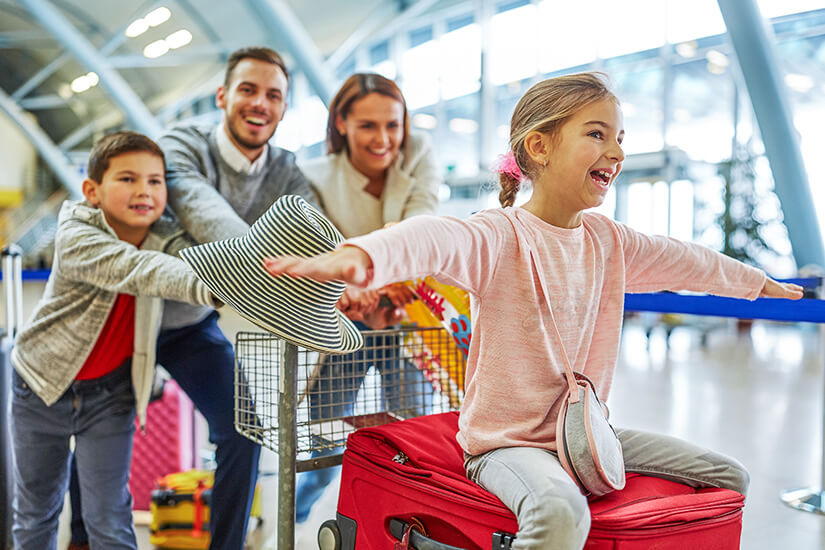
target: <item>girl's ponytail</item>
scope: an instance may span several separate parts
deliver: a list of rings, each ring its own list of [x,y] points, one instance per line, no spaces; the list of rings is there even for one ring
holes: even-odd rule
[[[513,205],[517,194],[520,188],[520,180],[507,173],[500,173],[500,182],[501,190],[499,194],[499,201],[502,207],[508,207]]]
[[[503,208],[513,205],[521,183],[524,177],[512,151],[504,155],[500,155],[491,167],[492,171],[499,173],[501,190],[499,196],[499,201]]]

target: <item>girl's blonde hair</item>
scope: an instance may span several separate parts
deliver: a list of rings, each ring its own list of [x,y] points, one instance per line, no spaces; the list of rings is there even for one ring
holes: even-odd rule
[[[547,79],[534,85],[524,94],[515,107],[510,124],[510,146],[516,162],[524,177],[535,180],[539,167],[529,156],[524,146],[526,137],[534,130],[553,137],[568,119],[585,106],[604,99],[611,99],[618,104],[618,99],[610,89],[607,75],[599,72],[585,72]],[[501,172],[500,177],[501,190],[498,198],[502,206],[512,206],[521,182],[511,174]]]

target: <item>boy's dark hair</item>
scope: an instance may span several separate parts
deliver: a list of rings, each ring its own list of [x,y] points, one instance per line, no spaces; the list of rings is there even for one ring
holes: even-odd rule
[[[109,167],[111,159],[122,154],[136,152],[147,152],[159,156],[165,167],[164,153],[156,143],[148,137],[140,133],[128,131],[123,131],[107,135],[95,142],[90,152],[88,164],[88,178],[100,184],[104,174]]]
[[[239,62],[247,58],[255,59],[269,63],[278,66],[283,72],[289,83],[289,74],[285,64],[281,56],[276,52],[270,48],[264,47],[245,47],[237,50],[231,53],[226,65],[226,69],[224,83],[224,87],[228,88],[232,77],[232,73]]]

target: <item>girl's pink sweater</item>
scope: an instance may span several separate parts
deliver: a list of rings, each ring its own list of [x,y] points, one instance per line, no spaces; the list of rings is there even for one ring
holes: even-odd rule
[[[467,453],[475,455],[500,447],[532,446],[555,450],[555,422],[566,385],[560,344],[552,325],[556,326],[573,369],[588,375],[603,400],[608,397],[618,354],[625,293],[684,290],[755,300],[766,281],[765,273],[702,246],[665,237],[645,235],[600,214],[585,212],[580,226],[569,230],[552,226],[520,207],[482,211],[466,220],[445,217],[417,216],[391,228],[346,241],[366,251],[375,266],[371,288],[428,275],[470,291],[473,332],[467,367],[465,394],[457,439]],[[537,271],[541,269],[549,296],[545,298]]]

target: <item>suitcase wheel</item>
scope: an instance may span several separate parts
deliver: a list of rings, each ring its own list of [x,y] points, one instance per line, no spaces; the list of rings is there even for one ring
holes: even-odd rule
[[[323,523],[319,529],[317,538],[319,547],[320,550],[341,550],[342,546],[342,540],[339,528],[336,520],[328,520]]]

